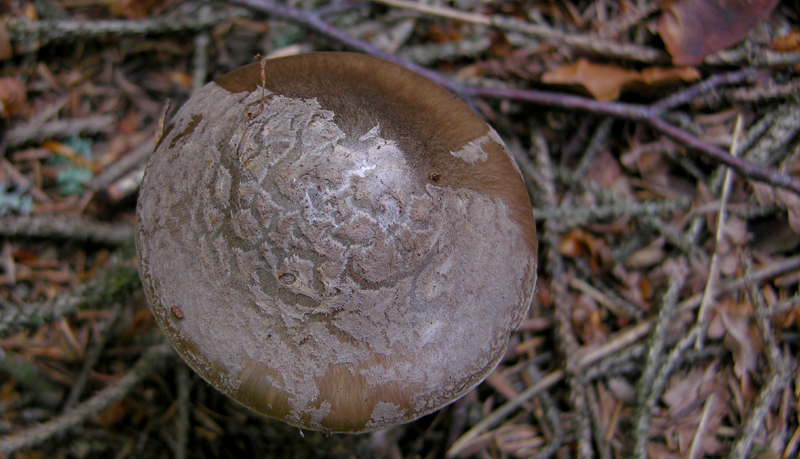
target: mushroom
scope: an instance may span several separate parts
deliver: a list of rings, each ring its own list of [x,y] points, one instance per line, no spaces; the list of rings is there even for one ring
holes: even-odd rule
[[[157,322],[188,364],[217,389],[253,410],[303,428],[333,432],[365,432],[416,419],[454,401],[482,381],[493,370],[506,350],[510,334],[526,314],[535,286],[537,242],[530,201],[519,170],[496,132],[446,90],[413,72],[380,59],[352,53],[315,53],[258,62],[222,76],[191,97],[165,128],[148,165],[138,201],[136,238],[140,273],[146,296]]]

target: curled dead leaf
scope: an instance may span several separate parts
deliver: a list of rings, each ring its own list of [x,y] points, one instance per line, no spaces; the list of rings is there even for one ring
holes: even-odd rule
[[[13,77],[4,77],[0,79],[0,117],[7,118],[21,113],[27,106],[27,97],[25,84]]]
[[[637,72],[630,71],[614,66],[595,64],[582,58],[575,62],[549,71],[542,75],[541,81],[548,84],[576,85],[585,89],[590,95],[599,100],[613,100],[618,98],[623,86],[635,80]]]
[[[579,87],[596,99],[605,101],[618,99],[622,91],[670,85],[680,82],[690,82],[698,80],[701,76],[695,68],[671,68],[653,67],[645,69],[640,72],[624,69],[617,66],[592,63],[582,58],[574,62],[546,72],[541,77],[541,82],[548,84],[569,85]]]
[[[707,387],[716,377],[716,368],[712,366],[707,368],[697,367],[693,367],[682,374],[678,373],[674,374],[670,379],[669,385],[664,392],[661,399],[671,412],[681,412],[692,406],[701,394],[710,392]]]
[[[781,52],[793,52],[800,51],[800,31],[793,30],[786,34],[779,36],[770,44],[770,49]]]
[[[749,374],[756,372],[758,356],[761,351],[761,344],[756,327],[752,322],[753,309],[749,303],[738,303],[732,300],[721,300],[717,306],[717,312],[722,320],[726,333],[723,339],[724,346],[732,353],[734,361],[734,374],[741,380]]]
[[[788,218],[791,229],[796,233],[800,233],[800,196],[787,190],[779,189],[777,191],[777,200],[787,207]]]
[[[786,208],[790,227],[796,233],[800,233],[800,196],[789,191],[775,188],[761,183],[751,183],[757,201],[763,205],[771,205],[776,204]]]
[[[601,261],[608,252],[608,248],[601,239],[597,238],[590,233],[580,229],[573,229],[563,236],[559,244],[558,251],[561,255],[570,258],[575,258],[588,256],[591,270],[596,271],[600,265]]]
[[[587,172],[585,178],[610,191],[612,191],[624,196],[632,196],[632,192],[630,182],[624,173],[617,157],[608,152],[604,151],[598,153],[593,160],[590,167]]]
[[[114,16],[120,17],[124,17],[128,19],[142,19],[158,12],[164,7],[163,3],[170,3],[157,0],[116,0],[111,3],[111,11]]]
[[[641,75],[641,81],[648,86],[666,86],[699,80],[701,75],[697,69],[693,67],[651,67],[643,69],[640,73]]]
[[[646,247],[635,252],[627,259],[625,261],[626,268],[635,269],[646,269],[657,265],[663,262],[666,256],[666,251],[661,246],[661,244],[657,244]]]
[[[573,229],[566,233],[562,238],[558,248],[559,253],[564,256],[571,258],[576,258],[587,255],[595,256],[598,253],[600,241],[591,234],[580,229]]]
[[[658,30],[672,58],[674,65],[696,65],[701,63],[706,56],[735,44],[745,38],[752,28],[769,14],[780,0],[727,0],[723,1],[695,0],[680,0],[668,4],[664,9],[658,23]]]
[[[11,58],[13,54],[13,50],[10,39],[10,35],[7,29],[6,24],[0,21],[0,61],[5,60]]]

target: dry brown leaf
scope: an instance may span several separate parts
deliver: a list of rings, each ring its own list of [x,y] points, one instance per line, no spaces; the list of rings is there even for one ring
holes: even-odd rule
[[[549,71],[542,75],[541,81],[548,84],[576,85],[585,89],[594,98],[600,100],[613,100],[618,98],[623,87],[638,78],[638,73],[613,66],[594,64],[582,58],[577,61]]]
[[[787,207],[789,224],[793,231],[800,234],[800,196],[787,190],[781,189],[777,189],[777,200]]]
[[[772,205],[777,204],[786,208],[788,214],[789,224],[792,230],[796,233],[800,233],[800,197],[794,193],[786,190],[778,189],[766,184],[756,183],[751,183],[757,201],[763,205]]]
[[[666,445],[650,442],[647,446],[648,458],[653,459],[685,459],[685,454],[681,454],[677,452],[671,451],[669,447]]]
[[[708,412],[708,416],[699,445],[702,458],[720,453],[723,449],[723,445],[716,436],[718,428],[729,411],[729,402],[731,395],[723,375],[727,370],[718,371],[716,364],[704,368],[695,366],[684,374],[676,373],[671,377],[669,386],[661,399],[669,409],[664,415],[670,420],[667,429],[663,434],[666,438],[677,440],[678,450],[684,454],[688,451],[695,436],[704,410]],[[712,400],[708,400],[712,393],[716,396]]]
[[[532,426],[528,425],[511,425],[502,427],[495,432],[494,437],[495,443],[504,455],[510,455],[513,457],[529,457],[537,453],[545,443],[544,439],[538,430]]]
[[[596,301],[589,296],[584,294],[579,294],[573,302],[572,319],[573,326],[581,342],[589,345],[602,343],[606,341],[608,333],[607,327],[602,323],[600,308]]]
[[[669,173],[670,169],[669,161],[666,156],[675,152],[674,145],[664,141],[659,141],[642,143],[637,140],[631,143],[631,148],[621,154],[620,159],[620,163],[629,170],[633,170],[638,171],[647,184],[660,184],[664,185],[670,183],[671,177]]]
[[[46,456],[42,453],[38,451],[19,451],[14,454],[14,459],[45,459]]]
[[[111,3],[111,11],[114,16],[120,17],[124,17],[128,19],[142,19],[151,15],[161,10],[163,7],[160,0],[116,0]]]
[[[700,76],[698,70],[691,68],[670,68],[652,67],[639,72],[624,69],[618,66],[606,65],[592,63],[582,58],[574,62],[546,72],[541,77],[541,81],[548,84],[571,85],[581,88],[598,100],[616,100],[624,90],[652,87],[674,84],[678,82],[689,82],[697,80]]]
[[[632,196],[630,184],[617,158],[608,152],[604,151],[597,154],[592,163],[585,176],[586,180],[594,182],[606,189],[620,194],[626,196]]]
[[[451,23],[445,25],[433,24],[428,29],[428,37],[435,43],[457,42],[462,39],[461,31]]]
[[[26,87],[22,82],[12,77],[4,77],[0,79],[0,117],[7,118],[18,114],[24,111],[27,106],[26,99],[27,101]]]
[[[776,51],[783,52],[795,52],[800,50],[800,31],[796,30],[793,30],[786,34],[778,37],[770,44],[770,48]]]
[[[0,21],[0,61],[8,59],[13,56],[13,49],[11,43],[9,34],[5,23]]]
[[[636,397],[636,389],[631,383],[623,378],[610,378],[608,381],[608,388],[617,400],[627,403],[635,403]]]
[[[708,376],[707,370],[697,367],[693,367],[688,373],[684,374],[675,373],[670,379],[670,385],[661,397],[662,402],[669,407],[669,412],[674,413],[680,412],[689,406],[695,404],[701,388]],[[713,379],[713,373],[709,376]]]
[[[129,409],[124,400],[114,402],[114,403],[90,419],[98,425],[108,428],[123,420],[129,413]]]
[[[729,215],[724,225],[724,236],[715,245],[715,252],[719,258],[719,266],[720,272],[724,275],[732,275],[736,273],[740,265],[740,248],[750,242],[751,236],[747,228],[747,222],[733,215]],[[709,227],[712,231],[716,231],[717,223],[717,214],[710,212],[707,216],[709,219]]]
[[[649,279],[645,277],[642,277],[637,284],[639,296],[641,299],[646,300],[651,298],[653,294],[653,286]]]
[[[652,87],[665,86],[677,84],[684,82],[692,82],[700,79],[700,73],[695,67],[650,67],[644,69],[640,72],[641,76],[641,81],[646,85]]]
[[[662,247],[663,244],[657,244],[646,247],[635,252],[624,261],[627,268],[634,269],[644,269],[655,266],[661,263],[666,256],[666,252]]]
[[[724,1],[694,0],[680,0],[666,5],[659,20],[658,27],[659,33],[673,59],[674,65],[699,65],[707,55],[728,47],[740,41],[747,36],[750,30],[769,14],[780,0],[728,0]]]
[[[24,7],[22,11],[22,16],[31,21],[36,21],[40,19],[40,17],[36,9],[36,7],[32,2],[28,2]]]
[[[591,252],[592,238],[588,233],[578,229],[573,229],[563,236],[558,247],[558,251],[560,254],[569,258],[577,258],[585,255]]]
[[[754,373],[757,367],[757,362],[761,346],[760,340],[752,322],[752,307],[746,303],[737,303],[732,300],[721,300],[717,306],[717,311],[724,325],[726,333],[723,342],[724,346],[731,351],[734,361],[734,373],[741,381],[746,375]]]
[[[596,270],[599,264],[599,261],[602,250],[602,242],[591,234],[580,229],[573,229],[563,236],[559,244],[558,250],[560,254],[569,258],[576,258],[588,255],[592,270]]]
[[[192,86],[192,76],[184,71],[172,71],[168,73],[169,81],[173,84],[184,90],[190,90]]]

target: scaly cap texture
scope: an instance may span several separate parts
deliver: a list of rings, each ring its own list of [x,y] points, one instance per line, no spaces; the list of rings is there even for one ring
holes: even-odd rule
[[[447,91],[417,74],[380,59],[349,53],[317,53],[266,61],[262,107],[262,79],[260,63],[241,68],[207,85],[187,102],[168,125],[148,165],[138,204],[137,247],[144,290],[158,323],[189,365],[218,389],[252,409],[304,428],[337,432],[364,432],[412,420],[454,401],[485,378],[503,356],[511,332],[520,324],[532,297],[536,278],[536,233],[530,203],[520,173],[496,132]]]

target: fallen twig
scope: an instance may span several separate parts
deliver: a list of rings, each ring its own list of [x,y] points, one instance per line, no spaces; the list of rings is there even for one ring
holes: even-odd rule
[[[112,245],[121,245],[131,240],[133,236],[133,229],[130,225],[116,224],[111,224],[83,219],[42,216],[34,216],[24,217],[7,217],[0,219],[0,237],[27,238],[53,238],[61,240],[71,240],[79,242],[88,242]]]

